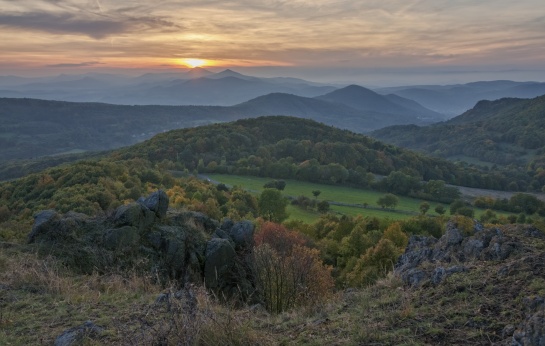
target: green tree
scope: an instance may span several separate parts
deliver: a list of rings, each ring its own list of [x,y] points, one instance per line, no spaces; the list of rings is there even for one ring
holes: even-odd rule
[[[517,212],[522,211],[529,215],[534,214],[539,208],[543,206],[543,202],[536,197],[532,195],[521,193],[517,193],[510,198],[509,203],[513,211]]]
[[[427,213],[430,208],[430,204],[427,202],[422,202],[419,207],[421,214],[424,215]]]
[[[467,206],[465,202],[463,200],[457,199],[450,204],[450,214],[453,215],[457,214],[458,209],[459,209],[463,208]]]
[[[288,203],[288,199],[284,198],[279,190],[270,188],[265,188],[259,197],[258,204],[259,213],[265,220],[275,222],[281,222],[287,219],[288,215],[286,211],[286,207]]]
[[[446,212],[446,210],[443,205],[437,205],[434,210],[437,214],[442,215]]]
[[[286,183],[284,180],[274,180],[269,182],[268,182],[262,187],[267,188],[273,188],[281,191],[285,189]]]
[[[393,209],[397,205],[399,201],[398,197],[393,194],[389,193],[381,197],[377,200],[377,204],[381,206],[383,208],[390,207]]]
[[[327,201],[323,200],[317,204],[317,209],[319,213],[324,214],[330,211],[330,205]]]
[[[312,193],[315,198],[316,200],[317,198],[321,193],[321,191],[319,190],[313,190]]]

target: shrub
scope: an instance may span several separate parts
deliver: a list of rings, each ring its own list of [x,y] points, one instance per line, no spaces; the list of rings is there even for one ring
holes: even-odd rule
[[[291,231],[280,225],[268,222],[264,224],[255,237],[256,246],[253,255],[253,268],[256,285],[264,300],[267,310],[277,313],[299,306],[307,305],[328,298],[332,292],[334,284],[331,275],[332,268],[324,265],[321,260],[317,249],[312,249],[304,245],[307,241],[300,235]]]

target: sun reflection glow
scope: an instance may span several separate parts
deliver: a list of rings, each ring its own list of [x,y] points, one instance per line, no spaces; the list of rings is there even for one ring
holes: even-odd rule
[[[200,67],[204,66],[209,65],[207,60],[202,59],[188,58],[186,59],[182,59],[181,62],[183,64],[186,66],[191,68]]]

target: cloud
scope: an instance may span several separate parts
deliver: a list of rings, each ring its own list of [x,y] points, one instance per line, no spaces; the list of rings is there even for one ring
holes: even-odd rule
[[[110,35],[125,32],[128,28],[127,23],[104,20],[97,20],[81,19],[71,14],[30,13],[13,15],[5,14],[0,14],[0,26],[46,32],[56,34],[83,34],[96,39],[104,38]]]
[[[170,32],[179,30],[183,28],[182,26],[157,16],[131,16],[123,15],[121,9],[119,14],[114,12],[110,15],[90,12],[76,15],[71,13],[30,12],[22,13],[0,14],[0,26],[8,27],[19,29],[44,32],[52,34],[78,34],[87,36],[96,39],[101,39],[110,36],[125,33],[147,30],[152,30],[162,32]]]
[[[102,63],[94,61],[90,62],[74,63],[65,63],[57,64],[47,65],[44,67],[57,68],[71,68],[84,67],[88,67],[92,66],[101,65]]]

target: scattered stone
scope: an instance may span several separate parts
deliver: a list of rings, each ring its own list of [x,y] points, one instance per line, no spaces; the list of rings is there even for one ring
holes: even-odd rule
[[[446,270],[442,267],[436,267],[432,275],[432,283],[435,285],[437,285],[443,281],[446,276]]]
[[[103,328],[96,325],[90,321],[86,321],[83,325],[76,327],[71,328],[65,331],[60,335],[56,338],[54,345],[57,346],[71,346],[81,342],[82,339],[87,336],[88,337],[95,338],[99,336],[104,330]]]
[[[427,274],[422,270],[417,268],[413,268],[406,272],[407,273],[402,274],[402,278],[405,283],[412,287],[417,287],[421,285],[423,281],[427,278]]]

